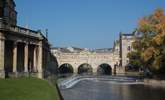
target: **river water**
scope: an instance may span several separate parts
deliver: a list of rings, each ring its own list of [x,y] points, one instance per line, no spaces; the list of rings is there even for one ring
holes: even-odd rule
[[[115,83],[110,81],[89,80],[84,80],[82,81],[81,81],[76,84],[71,88],[67,89],[60,89],[62,94],[64,98],[64,100],[165,100],[165,89],[156,87],[149,86],[142,84],[134,84],[124,83],[124,84],[119,82]]]

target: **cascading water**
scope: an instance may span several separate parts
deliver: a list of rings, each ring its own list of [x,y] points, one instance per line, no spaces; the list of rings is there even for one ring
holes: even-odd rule
[[[59,83],[61,93],[64,98],[64,100],[162,100],[164,99],[165,89],[161,88],[158,88],[150,86],[144,84],[143,79],[136,78],[132,77],[128,77],[110,76],[75,76],[70,78],[69,78],[60,82]]]
[[[71,88],[79,82],[85,80],[98,81],[102,81],[106,82],[105,81],[110,83],[113,84],[113,83],[118,84],[143,84],[143,80],[142,80],[135,78],[126,77],[112,76],[75,76],[71,77],[63,81],[58,83],[59,87],[62,89],[66,89]]]

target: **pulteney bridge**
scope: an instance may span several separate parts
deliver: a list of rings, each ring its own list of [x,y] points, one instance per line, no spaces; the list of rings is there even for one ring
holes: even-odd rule
[[[58,62],[59,68],[59,72],[62,73],[68,73],[66,72],[82,74],[82,73],[93,74],[91,73],[98,74],[111,74],[117,69],[114,67],[117,67],[119,63],[119,55],[114,53],[115,52],[99,52],[101,53],[96,52],[92,52],[88,50],[79,50],[79,52],[76,51],[70,52],[65,51],[67,50],[66,48],[64,52],[62,49],[57,48],[53,48],[52,51],[52,52],[56,57]]]

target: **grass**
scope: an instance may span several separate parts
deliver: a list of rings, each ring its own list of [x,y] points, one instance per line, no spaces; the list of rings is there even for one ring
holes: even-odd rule
[[[58,95],[57,90],[54,86],[50,85],[47,81],[38,79],[36,78],[20,78],[16,79],[0,79],[0,100],[59,100],[59,96]]]

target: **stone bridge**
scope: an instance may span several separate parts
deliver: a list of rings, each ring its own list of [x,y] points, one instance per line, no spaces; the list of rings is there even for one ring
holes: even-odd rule
[[[87,51],[75,52],[69,53],[61,52],[57,50],[57,51],[52,49],[52,53],[56,56],[58,63],[59,67],[59,71],[60,73],[64,73],[67,69],[65,68],[70,67],[70,69],[73,69],[69,72],[77,73],[80,74],[86,72],[86,73],[103,74],[112,74],[115,70],[119,63],[119,55],[112,52],[106,53],[99,53]]]

